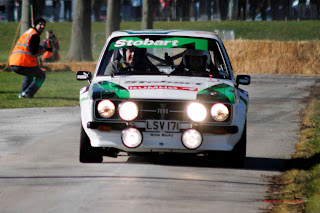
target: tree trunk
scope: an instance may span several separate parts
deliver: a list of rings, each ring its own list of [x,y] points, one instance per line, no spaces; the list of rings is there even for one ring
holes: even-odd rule
[[[142,13],[142,20],[141,29],[153,29],[153,16],[154,6],[153,2],[156,0],[143,0]]]
[[[69,50],[67,57],[67,60],[72,61],[92,61],[91,38],[91,0],[75,0],[74,11],[71,42]]]
[[[31,24],[30,15],[30,0],[25,0],[23,1],[22,2],[22,11],[21,22],[21,26],[20,35],[21,35],[30,28]]]
[[[107,14],[106,33],[107,38],[112,32],[120,29],[120,9],[121,7],[120,2],[122,1],[118,0],[108,0]]]

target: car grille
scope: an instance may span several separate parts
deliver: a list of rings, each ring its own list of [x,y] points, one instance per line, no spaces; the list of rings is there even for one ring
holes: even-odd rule
[[[171,101],[165,100],[138,100],[130,99],[138,105],[139,109],[139,115],[135,121],[156,120],[177,120],[182,121],[191,122],[186,112],[187,105],[191,101],[175,100],[169,100]],[[107,119],[100,116],[97,110],[97,105],[102,99],[96,99],[94,105],[95,111],[94,116],[96,120],[120,121],[121,119],[117,112],[110,118]],[[120,99],[109,99],[114,103],[117,109],[121,102],[125,101],[124,99],[118,100]],[[232,115],[232,109],[230,104],[226,104],[231,114],[227,120],[221,123],[230,123]],[[210,113],[210,108],[214,102],[203,103],[207,108],[207,112]],[[210,116],[206,116],[209,117],[203,122],[215,122]]]

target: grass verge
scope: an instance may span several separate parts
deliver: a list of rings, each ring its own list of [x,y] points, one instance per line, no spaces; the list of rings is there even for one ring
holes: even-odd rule
[[[288,170],[279,176],[274,177],[273,183],[271,186],[271,200],[278,201],[282,201],[272,205],[272,212],[280,213],[293,212],[320,212],[320,132],[320,83],[319,81],[316,87],[312,88],[311,97],[308,106],[304,111],[301,127],[301,134],[300,141],[296,146],[297,150],[292,159],[288,161]],[[291,201],[289,202],[282,202],[284,201]]]
[[[46,80],[34,98],[30,99],[19,99],[18,94],[21,89],[22,83],[24,76],[17,74],[13,72],[0,72],[0,80],[1,78],[0,87],[0,108],[19,108],[42,107],[48,107],[79,106],[79,92],[80,88],[86,86],[88,82],[78,81],[76,79],[76,73],[72,72],[68,72],[64,71],[62,72],[56,71],[58,72],[47,72]]]

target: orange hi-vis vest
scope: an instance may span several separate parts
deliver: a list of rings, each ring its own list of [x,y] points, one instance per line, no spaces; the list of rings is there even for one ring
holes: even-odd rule
[[[30,46],[29,48],[31,37],[36,34],[40,34],[33,28],[31,28],[25,32],[18,40],[9,58],[9,66],[13,65],[15,66],[32,67],[39,66],[37,62],[37,58],[33,56],[31,52],[30,51]]]
[[[46,59],[47,58],[52,58],[53,57],[53,53],[49,51],[46,51],[42,56],[42,60]],[[43,40],[46,42],[47,48],[51,48],[49,40]]]

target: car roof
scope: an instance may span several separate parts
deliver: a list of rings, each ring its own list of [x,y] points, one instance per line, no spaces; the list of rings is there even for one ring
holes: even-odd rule
[[[107,40],[114,38],[114,37],[129,36],[133,36],[150,35],[169,36],[184,36],[191,37],[204,38],[208,38],[215,39],[220,41],[220,39],[216,33],[207,31],[203,31],[185,30],[169,30],[154,29],[150,30],[132,30],[114,31]]]

